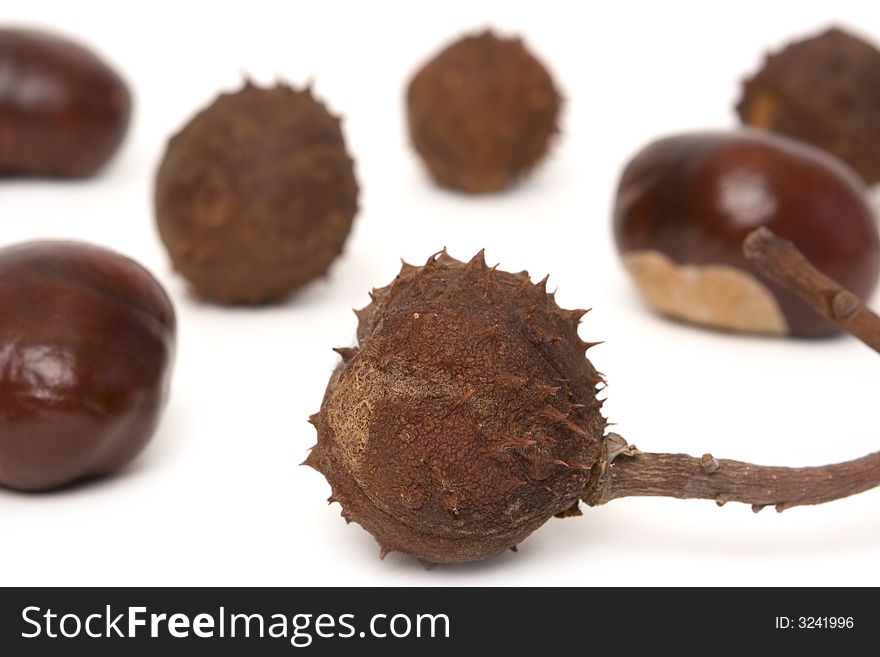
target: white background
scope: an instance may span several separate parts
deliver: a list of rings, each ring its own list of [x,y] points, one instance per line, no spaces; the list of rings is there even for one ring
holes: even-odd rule
[[[56,493],[29,496],[0,490],[0,585],[75,584],[156,585],[374,585],[880,584],[880,490],[828,505],[754,515],[746,505],[652,499],[618,500],[574,519],[552,520],[513,552],[482,563],[425,570],[415,560],[395,554],[380,562],[375,541],[357,525],[345,525],[321,475],[299,465],[316,437],[306,418],[317,409],[336,357],[330,347],[351,344],[356,327],[351,308],[366,305],[368,288],[386,284],[396,273],[400,257],[419,264],[444,245],[461,259],[486,246],[488,260],[514,272],[527,267],[536,279],[550,273],[562,307],[593,307],[581,328],[584,339],[606,341],[589,354],[608,380],[606,412],[618,431],[645,451],[678,451],[785,465],[809,465],[854,458],[880,446],[876,409],[880,361],[851,337],[815,342],[733,337],[676,325],[653,316],[639,302],[620,265],[611,240],[610,211],[618,171],[633,152],[660,134],[693,128],[733,126],[740,78],[758,66],[764,51],[836,21],[852,27],[879,25],[880,11],[867,2],[540,2],[203,2],[29,2],[4,2],[0,22],[50,27],[89,42],[118,67],[133,87],[137,107],[129,137],[117,159],[95,180],[79,183],[0,180],[0,244],[41,237],[74,237],[107,245],[138,258],[169,287],[180,317],[179,351],[171,400],[159,432],[143,456],[116,477]],[[219,91],[237,88],[244,71],[265,84],[279,77],[300,84],[314,78],[316,92],[341,114],[362,189],[362,209],[347,249],[327,280],[315,283],[281,308],[233,310],[196,303],[171,270],[155,231],[151,207],[152,179],[167,137]],[[474,199],[432,187],[406,141],[401,93],[415,68],[449,39],[487,24],[521,34],[552,71],[567,98],[561,136],[545,166],[529,181],[508,193]]]

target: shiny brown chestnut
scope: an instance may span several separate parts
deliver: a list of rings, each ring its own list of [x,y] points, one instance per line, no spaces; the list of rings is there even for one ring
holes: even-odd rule
[[[86,477],[108,474],[128,463],[143,449],[154,432],[166,400],[175,347],[176,320],[172,304],[160,284],[140,264],[107,249],[76,242],[37,241],[0,249],[0,486],[33,492],[54,489]]]
[[[762,225],[793,242],[818,268],[865,300],[875,290],[880,272],[880,240],[863,182],[854,171],[829,153],[796,141],[756,130],[709,132],[673,136],[651,143],[628,163],[620,180],[614,212],[614,227],[617,247],[642,296],[655,310],[681,320],[730,331],[815,337],[833,334],[837,329],[800,300],[774,283],[762,279],[740,251],[747,233]]]
[[[131,111],[131,97],[126,85],[117,73],[92,52],[82,46],[58,36],[32,30],[0,29],[0,175],[80,178],[93,175],[114,155],[125,136]]]

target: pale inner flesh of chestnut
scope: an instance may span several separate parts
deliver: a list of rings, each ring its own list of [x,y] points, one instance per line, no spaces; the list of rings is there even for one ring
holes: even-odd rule
[[[785,318],[775,298],[769,290],[751,274],[729,265],[680,265],[661,253],[653,250],[636,250],[623,255],[624,264],[646,302],[656,311],[683,321],[729,331],[778,335],[787,335],[789,331]]]

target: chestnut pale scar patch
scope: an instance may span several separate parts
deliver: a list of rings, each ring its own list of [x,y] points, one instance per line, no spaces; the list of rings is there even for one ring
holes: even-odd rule
[[[750,273],[728,265],[680,265],[658,251],[647,249],[633,251],[624,255],[624,264],[646,302],[658,312],[682,320],[723,330],[774,335],[787,335],[789,330],[779,305],[769,290]]]

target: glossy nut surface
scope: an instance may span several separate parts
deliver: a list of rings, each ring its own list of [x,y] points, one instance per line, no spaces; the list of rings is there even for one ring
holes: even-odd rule
[[[175,344],[175,313],[161,285],[136,262],[106,249],[78,242],[27,242],[0,250],[0,485],[21,490],[36,491],[57,488],[82,478],[108,474],[132,460],[152,437],[167,397]]]
[[[118,74],[92,52],[77,44],[54,35],[30,30],[0,29],[0,176],[84,177],[92,175],[108,161],[117,150],[125,135],[131,111],[131,97],[125,84]]]
[[[822,271],[866,300],[874,290],[880,273],[880,241],[863,183],[851,169],[831,155],[803,143],[753,130],[734,132],[711,132],[679,135],[655,141],[636,155],[627,165],[620,181],[613,215],[616,244],[644,296],[655,308],[684,320],[732,330],[812,336],[831,335],[836,329],[793,295],[758,276],[741,252],[743,238],[753,229],[761,225],[790,240]],[[662,267],[632,267],[636,258],[666,258],[667,270],[677,269],[661,287],[647,278]],[[675,312],[688,303],[666,305],[665,295],[694,293],[710,306]],[[754,322],[754,317],[770,311],[775,302],[781,315],[777,321]],[[712,277],[713,287],[705,284]]]

